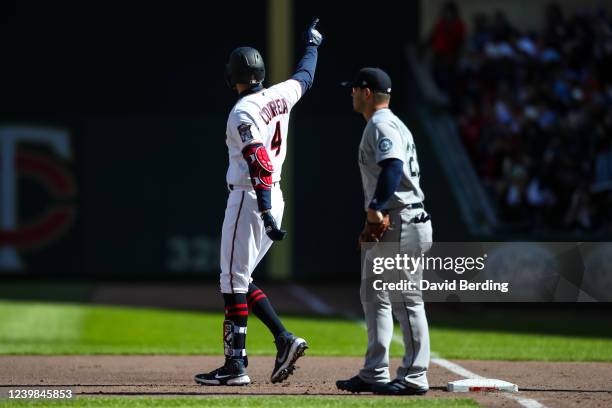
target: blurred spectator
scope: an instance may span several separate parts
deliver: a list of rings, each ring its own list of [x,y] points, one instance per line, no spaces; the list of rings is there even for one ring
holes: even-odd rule
[[[470,41],[470,51],[477,52],[482,52],[486,44],[491,41],[492,33],[489,24],[489,19],[487,15],[482,13],[476,13],[473,19],[473,26],[474,26]]]
[[[428,41],[433,53],[433,60],[432,64],[434,77],[439,87],[446,88],[453,82],[456,69],[456,65],[460,55],[464,40],[466,28],[464,23],[459,16],[459,10],[457,4],[452,1],[447,1],[441,9],[440,14]]]
[[[606,141],[601,141],[595,157],[594,182],[594,188],[597,190],[612,188],[612,144],[609,139]]]
[[[522,32],[514,27],[502,12],[497,11],[491,16],[483,13],[474,15],[473,33],[465,40],[465,30],[455,3],[447,3],[442,10],[430,44],[440,66],[433,65],[433,75],[441,89],[449,95],[462,139],[478,173],[498,204],[500,218],[510,226],[521,228],[536,228],[551,231],[612,231],[612,19],[603,11],[565,16],[561,7],[553,3],[546,7],[546,21],[540,32]],[[462,49],[464,39],[468,46]]]

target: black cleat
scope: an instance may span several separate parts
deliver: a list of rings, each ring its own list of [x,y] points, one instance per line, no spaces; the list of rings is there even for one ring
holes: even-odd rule
[[[339,390],[347,391],[353,393],[368,392],[372,392],[373,384],[368,383],[363,380],[357,375],[347,380],[340,380],[336,381],[336,385]]]
[[[284,381],[292,374],[295,369],[295,364],[298,359],[303,356],[308,346],[304,339],[297,337],[290,333],[285,333],[278,336],[275,341],[277,349],[277,354],[273,371],[271,377],[271,383],[278,383]]]
[[[204,373],[195,375],[194,378],[197,383],[201,385],[217,385],[238,386],[250,384],[250,379],[247,373],[243,359],[226,359],[225,365],[209,373]]]
[[[412,385],[402,380],[397,379],[385,384],[376,384],[372,386],[372,389],[375,394],[386,395],[423,395],[428,392],[428,388],[416,388]]]

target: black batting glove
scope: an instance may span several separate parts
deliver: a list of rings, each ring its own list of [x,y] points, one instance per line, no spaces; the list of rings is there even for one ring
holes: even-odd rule
[[[277,224],[274,218],[269,211],[261,213],[261,217],[264,223],[265,231],[269,238],[273,241],[281,241],[286,236],[287,232],[278,228]]]
[[[322,43],[323,39],[322,34],[315,28],[319,21],[319,18],[315,18],[305,33],[306,45],[309,46],[313,46],[318,47]]]

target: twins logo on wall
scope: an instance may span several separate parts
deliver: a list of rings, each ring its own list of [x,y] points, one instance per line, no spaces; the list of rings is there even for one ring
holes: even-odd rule
[[[62,163],[71,160],[71,151],[69,134],[65,130],[37,127],[0,127],[0,271],[20,271],[26,269],[21,256],[22,251],[34,250],[44,248],[62,236],[73,225],[76,212],[74,204],[69,201],[76,196],[76,184],[73,176]],[[35,181],[47,190],[50,198],[41,213],[29,219],[20,219],[19,208],[19,180],[26,177]],[[19,144],[39,145],[49,152],[45,154],[19,148]]]

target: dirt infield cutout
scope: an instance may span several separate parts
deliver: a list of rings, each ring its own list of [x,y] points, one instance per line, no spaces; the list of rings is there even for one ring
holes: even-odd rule
[[[195,373],[214,369],[221,363],[221,357],[203,356],[0,356],[0,387],[6,395],[6,389],[46,387],[52,386],[72,389],[77,396],[102,396],[106,395],[141,396],[187,396],[202,397],[217,395],[349,395],[337,390],[334,383],[338,379],[347,378],[355,374],[362,363],[362,358],[334,357],[307,357],[301,360],[295,374],[285,383],[275,385],[270,383],[269,378],[273,363],[273,357],[251,357],[248,370],[253,383],[245,387],[208,387],[195,384],[192,378]],[[590,406],[612,406],[612,363],[555,363],[533,362],[477,361],[456,361],[469,370],[488,377],[501,378],[518,384],[522,396],[534,399],[549,407]],[[429,377],[431,390],[426,396],[409,398],[455,398],[464,396],[446,392],[447,382],[460,378],[435,364],[430,370]],[[492,393],[469,393],[464,397],[476,399],[482,406],[503,407],[519,407],[518,403]],[[397,367],[399,360],[393,360],[393,367]],[[369,394],[362,394],[367,398],[377,398]]]

